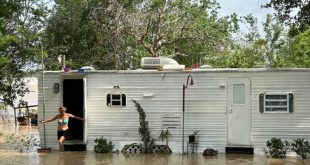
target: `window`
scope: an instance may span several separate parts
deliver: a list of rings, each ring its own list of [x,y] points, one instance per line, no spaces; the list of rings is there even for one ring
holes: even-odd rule
[[[233,104],[245,104],[245,85],[243,84],[233,84]]]
[[[107,94],[107,98],[106,96],[107,101],[105,102],[107,102],[107,106],[126,106],[126,96],[127,95],[123,94],[119,93],[121,94]]]
[[[260,112],[263,113],[292,113],[293,111],[293,94],[291,93],[265,93],[260,95]]]

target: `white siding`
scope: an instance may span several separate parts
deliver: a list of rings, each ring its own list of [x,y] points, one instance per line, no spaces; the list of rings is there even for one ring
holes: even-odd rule
[[[53,90],[53,84],[56,83],[61,83],[60,81],[59,74],[51,73],[53,74],[45,74],[44,78],[44,82],[45,106],[45,119],[49,119],[55,116],[58,112],[58,108],[61,104],[62,99],[61,94],[62,93],[54,93]],[[42,147],[44,147],[44,126],[45,124],[46,146],[54,149],[58,149],[57,132],[57,124],[56,122],[52,122],[50,123],[42,124],[38,123],[40,139]],[[39,83],[39,106],[38,121],[44,120],[43,115],[43,100],[42,79],[42,74],[38,77]]]
[[[139,122],[139,117],[135,107],[131,99],[137,100],[141,105],[146,113],[150,129],[157,139],[162,128],[162,114],[176,114],[182,115],[182,85],[185,83],[187,74],[182,73],[166,73],[165,79],[161,77],[161,74],[156,73],[154,74],[96,74],[88,75],[88,134],[89,150],[93,147],[95,138],[102,136],[113,141],[126,141],[123,144],[128,141],[140,141],[138,132]],[[203,150],[205,146],[217,148],[222,150],[226,144],[226,119],[225,115],[226,105],[226,90],[219,88],[218,84],[225,83],[226,77],[213,77],[197,76],[193,74],[194,80],[199,86],[190,86],[186,89],[185,120],[185,138],[195,130],[199,130],[200,142],[199,149]],[[115,91],[119,91],[127,94],[127,106],[123,108],[108,107],[105,102],[107,93]],[[182,145],[182,127],[175,129],[170,129],[172,136],[169,142],[174,144],[173,148],[180,152]],[[148,98],[143,98],[143,93],[153,93],[155,96]],[[113,85],[119,85],[121,89],[113,89]],[[120,151],[123,146],[117,146]]]
[[[252,118],[252,134],[253,144],[255,148],[257,153],[262,152],[262,148],[266,146],[265,142],[273,137],[281,138],[282,140],[286,140],[290,142],[294,139],[303,138],[310,141],[310,122],[309,124],[310,116],[310,96],[309,98],[310,90],[310,72],[285,72],[281,73],[277,72],[261,72],[263,73],[258,73],[254,76],[252,76]],[[264,92],[292,92],[294,96],[294,112],[289,114],[288,113],[280,114],[263,114],[259,112],[259,94]]]
[[[122,149],[123,145],[135,142],[141,142],[138,131],[139,123],[139,117],[136,108],[131,100],[133,99],[139,102],[145,111],[153,137],[158,138],[160,132],[162,128],[162,116],[166,114],[178,115],[182,116],[182,86],[186,81],[187,75],[192,74],[196,86],[190,86],[185,90],[186,94],[185,101],[185,141],[189,140],[187,136],[195,130],[199,130],[199,153],[208,148],[212,148],[224,152],[227,141],[227,118],[226,114],[227,104],[227,79],[230,77],[248,77],[251,81],[251,97],[252,143],[255,148],[255,153],[259,153],[264,146],[266,140],[273,136],[281,138],[285,140],[291,140],[297,138],[304,138],[309,140],[310,99],[309,95],[310,91],[310,70],[292,71],[270,71],[250,69],[239,70],[211,69],[206,71],[170,72],[163,72],[155,71],[145,72],[139,71],[98,71],[86,73],[82,76],[86,77],[87,81],[87,115],[88,119],[86,120],[88,137],[87,147],[88,151],[93,149],[94,139],[102,136],[108,140],[112,140],[118,150]],[[294,113],[290,114],[261,114],[259,111],[259,94],[267,91],[293,92],[294,96]],[[65,74],[50,72],[45,74],[45,94],[46,118],[51,117],[57,113],[58,106],[61,105],[61,92],[57,94],[52,92],[53,83],[60,83],[60,79],[67,77]],[[121,92],[127,95],[127,106],[119,108],[117,107],[110,107],[106,105],[106,98],[107,94],[112,92]],[[181,152],[182,148],[182,127],[174,129],[170,129],[172,136],[169,141],[170,146],[174,152]],[[54,148],[58,148],[56,137],[56,123],[46,124],[47,140],[47,145]],[[40,101],[39,108],[42,109],[42,87],[40,87],[39,97]],[[150,93],[154,95],[147,97],[142,97],[146,93]],[[39,120],[43,117],[41,110]],[[119,89],[114,89],[113,86],[119,86]],[[40,124],[40,133],[43,127]],[[67,76],[70,78],[74,73]],[[40,134],[42,140],[43,134]]]

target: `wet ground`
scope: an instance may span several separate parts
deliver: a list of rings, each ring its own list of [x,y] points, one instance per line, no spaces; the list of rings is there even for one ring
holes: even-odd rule
[[[2,132],[2,136],[0,136],[0,165],[65,165],[134,165],[198,165],[202,164],[217,165],[268,165],[269,160],[262,155],[249,155],[227,154],[219,154],[215,156],[190,155],[184,156],[177,154],[125,154],[121,153],[101,154],[97,154],[91,151],[81,152],[59,152],[55,149],[48,153],[37,153],[36,150],[24,151],[22,152],[15,150],[12,144],[5,143],[3,137],[9,134],[16,134],[19,136],[23,136],[29,134],[38,134],[38,130],[37,127],[27,127],[29,126],[16,127],[13,125],[0,125],[0,132]],[[309,165],[310,161],[303,161],[297,157],[289,157],[280,164],[289,165]]]

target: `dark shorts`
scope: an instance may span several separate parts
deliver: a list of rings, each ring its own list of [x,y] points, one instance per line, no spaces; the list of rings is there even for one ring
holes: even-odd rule
[[[68,130],[64,130],[66,131],[57,131],[57,134],[58,140],[62,137],[60,136],[64,136],[66,138],[68,135]]]

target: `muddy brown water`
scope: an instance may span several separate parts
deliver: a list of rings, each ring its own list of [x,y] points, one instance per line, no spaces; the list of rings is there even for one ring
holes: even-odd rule
[[[12,144],[8,144],[0,140],[0,165],[98,165],[168,165],[198,165],[202,164],[215,165],[268,165],[269,160],[262,155],[253,155],[231,154],[219,154],[215,156],[202,156],[201,154],[195,155],[166,154],[126,154],[120,153],[98,154],[91,151],[79,152],[59,152],[55,149],[48,153],[38,153],[35,151],[20,152],[15,150]],[[33,127],[23,126],[24,127],[6,126],[0,125],[0,131],[3,134],[17,134],[21,136],[27,134],[38,134],[38,130],[37,127]],[[289,157],[281,164],[286,165],[310,165],[310,160],[303,161],[298,157]]]

